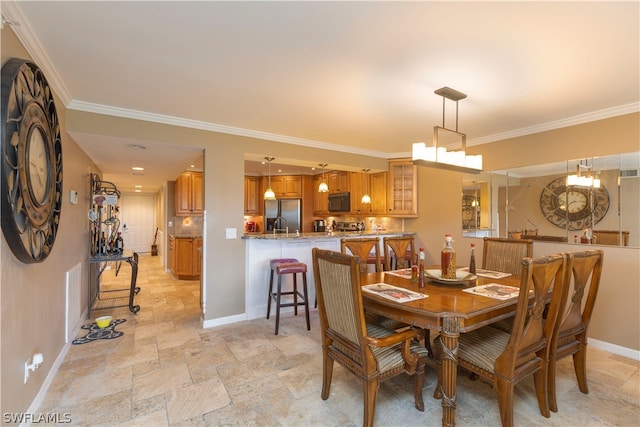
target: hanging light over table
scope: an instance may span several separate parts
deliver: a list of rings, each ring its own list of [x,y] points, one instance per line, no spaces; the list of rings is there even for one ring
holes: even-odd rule
[[[570,175],[567,176],[566,185],[569,186],[589,187],[596,188],[600,188],[600,180],[593,172],[593,165],[589,165],[587,160],[584,161],[580,160],[576,167],[576,174]],[[580,169],[585,169],[588,171],[587,174],[582,174]]]
[[[274,159],[274,157],[265,157],[265,159],[268,163],[268,187],[264,194],[264,200],[276,200],[276,197],[274,192],[271,186],[270,177],[270,167],[271,163]]]
[[[480,173],[482,170],[482,156],[478,155],[474,156],[466,154],[466,134],[458,132],[458,101],[467,97],[467,95],[457,91],[448,87],[444,87],[433,92],[443,97],[443,126],[434,126],[433,146],[427,148],[424,142],[414,143],[412,157],[414,164],[468,173]],[[445,127],[445,99],[453,100],[456,104],[456,119],[455,130],[449,129]],[[452,152],[447,150],[452,148]]]

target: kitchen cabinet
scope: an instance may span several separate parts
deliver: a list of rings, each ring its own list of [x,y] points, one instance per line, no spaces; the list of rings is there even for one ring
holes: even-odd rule
[[[271,176],[270,180],[272,189],[276,196],[276,198],[302,198],[302,180],[300,175],[294,176],[286,176]],[[269,181],[268,177],[263,177],[263,186],[265,191],[268,187]]]
[[[387,172],[383,171],[376,173],[363,173],[351,172],[350,182],[351,186],[350,190],[351,198],[351,213],[357,215],[387,215]],[[371,200],[371,204],[361,204],[362,197],[365,193],[369,194]]]
[[[328,192],[318,192],[318,187],[322,181],[322,175],[317,175],[313,177],[313,188],[312,186],[314,197],[314,209],[313,214],[316,216],[325,216],[329,215],[328,208]]]
[[[176,207],[175,212],[175,216],[199,216],[203,215],[203,177],[201,172],[184,172],[177,178],[175,188],[175,203]]]
[[[175,238],[174,259],[174,267],[172,270],[173,274],[179,279],[195,280],[199,278],[201,273],[201,256],[200,249],[202,246],[202,237],[190,237],[186,238],[180,237]]]
[[[386,170],[381,172],[373,173],[369,174],[369,194],[371,198],[370,213],[373,215],[387,215],[387,174]]]
[[[395,159],[389,161],[388,182],[388,191],[387,204],[389,215],[403,217],[417,217],[417,168],[410,159]]]
[[[256,176],[245,176],[244,181],[244,215],[257,215],[261,214],[262,209],[262,198],[260,194],[260,177]]]
[[[327,174],[327,182],[329,189],[329,193],[338,193],[349,192],[351,188],[350,179],[350,172],[344,171],[332,171]]]

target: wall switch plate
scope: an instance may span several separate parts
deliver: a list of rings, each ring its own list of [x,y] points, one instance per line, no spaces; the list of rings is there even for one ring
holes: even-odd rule
[[[226,239],[236,239],[237,237],[237,229],[235,228],[226,228]]]
[[[69,200],[71,204],[77,204],[78,202],[77,191],[73,190],[70,190],[69,196]]]

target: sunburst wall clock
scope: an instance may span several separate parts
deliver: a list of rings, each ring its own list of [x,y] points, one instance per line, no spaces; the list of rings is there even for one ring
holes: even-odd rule
[[[16,258],[25,263],[35,263],[44,261],[52,251],[60,221],[63,182],[62,155],[59,121],[51,89],[43,73],[35,63],[19,58],[12,58],[3,65],[1,71],[1,118],[0,134],[2,158],[0,162],[1,176],[0,194],[1,198],[1,227],[6,240]]]

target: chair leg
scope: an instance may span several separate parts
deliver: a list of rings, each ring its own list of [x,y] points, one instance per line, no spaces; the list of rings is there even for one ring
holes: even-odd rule
[[[580,391],[585,394],[588,394],[588,389],[586,373],[586,345],[582,342],[579,347],[579,350],[573,354],[574,368]]]
[[[280,314],[281,304],[281,296],[282,276],[278,275],[277,291],[276,296],[276,314],[275,331],[275,335],[278,335],[279,325]]]
[[[307,326],[307,330],[310,330],[310,323],[309,306],[308,299],[307,284],[307,280],[306,273],[302,273],[303,281],[303,287],[304,303],[306,320]]]
[[[274,273],[273,269],[271,269],[269,285],[268,302],[266,319],[269,319],[270,315],[271,303],[271,301],[273,297],[272,288],[273,290],[273,277]]]
[[[556,361],[555,357],[550,357],[548,368],[548,378],[547,382],[548,392],[548,402],[550,411],[558,412],[557,400],[556,391]]]
[[[550,414],[548,402],[548,366],[543,363],[543,367],[534,373],[534,383],[540,412],[544,417],[549,418]]]
[[[513,405],[514,385],[512,382],[496,377],[494,380],[494,386],[498,396],[499,409],[502,427],[513,427]]]
[[[375,405],[377,392],[379,384],[377,379],[372,379],[370,380],[364,380],[364,417],[363,426],[368,427],[372,427],[375,413]]]
[[[328,355],[326,349],[323,349],[323,375],[321,397],[323,400],[327,400],[329,396],[330,392],[332,378],[333,366],[334,361]]]
[[[424,381],[425,369],[425,364],[420,364],[414,376],[414,392],[415,406],[419,411],[424,412],[424,402],[422,392],[423,385]]]
[[[424,333],[424,339],[425,347],[427,350],[428,356],[433,359],[433,351],[431,346],[430,335],[430,330],[428,329],[423,329]]]
[[[294,315],[297,316],[298,314],[298,301],[297,280],[297,274],[293,272],[293,297]]]

